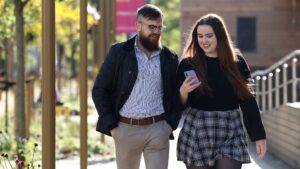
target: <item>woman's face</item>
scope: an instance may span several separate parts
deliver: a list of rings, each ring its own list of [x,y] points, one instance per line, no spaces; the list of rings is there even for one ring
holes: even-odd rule
[[[199,25],[197,29],[198,41],[199,45],[203,50],[207,56],[212,57],[217,57],[217,40],[214,32],[211,26],[207,25]]]

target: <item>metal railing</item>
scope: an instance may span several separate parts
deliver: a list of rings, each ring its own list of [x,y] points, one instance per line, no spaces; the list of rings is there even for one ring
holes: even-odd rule
[[[293,51],[271,66],[264,70],[256,71],[251,75],[255,82],[255,89],[256,99],[260,109],[263,112],[272,110],[277,108],[282,105],[286,104],[288,102],[297,102],[297,84],[300,79],[297,75],[297,70],[299,71],[300,69],[297,69],[297,59],[300,55],[300,49]]]

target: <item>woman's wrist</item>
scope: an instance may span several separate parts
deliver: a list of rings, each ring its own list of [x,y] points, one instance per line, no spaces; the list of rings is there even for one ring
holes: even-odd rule
[[[188,97],[188,93],[187,93],[180,91],[180,97],[181,103],[185,106],[187,102]]]

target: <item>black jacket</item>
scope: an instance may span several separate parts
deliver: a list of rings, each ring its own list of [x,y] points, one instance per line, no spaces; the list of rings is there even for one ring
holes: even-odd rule
[[[92,92],[92,97],[99,116],[96,128],[96,130],[110,136],[110,130],[117,127],[120,116],[119,111],[125,103],[129,96],[137,79],[138,69],[137,60],[135,54],[135,37],[125,42],[114,44],[110,49],[96,79]],[[178,64],[178,56],[167,48],[164,46],[160,54],[161,71],[163,84],[163,105],[165,112],[167,115],[167,122],[175,129],[177,125],[178,121],[177,117],[173,116],[174,112],[172,109],[172,100],[175,90],[176,71]]]

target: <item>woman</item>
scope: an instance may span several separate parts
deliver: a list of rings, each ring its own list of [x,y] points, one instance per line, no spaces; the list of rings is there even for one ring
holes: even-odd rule
[[[257,153],[261,159],[266,153],[266,137],[259,110],[250,86],[251,78],[249,67],[243,57],[235,54],[233,46],[225,25],[223,19],[219,16],[215,14],[209,14],[200,18],[195,24],[190,34],[190,38],[184,50],[184,57],[179,66],[177,74],[178,101],[180,104],[179,110],[183,110],[187,107],[191,108],[186,115],[184,123],[178,139],[177,152],[177,157],[179,161],[183,161],[188,169],[241,169],[242,163],[250,163],[250,158],[247,149],[247,139],[242,125],[239,108],[242,110],[244,123],[251,141],[255,141]],[[195,71],[196,76],[192,75],[191,71]]]

